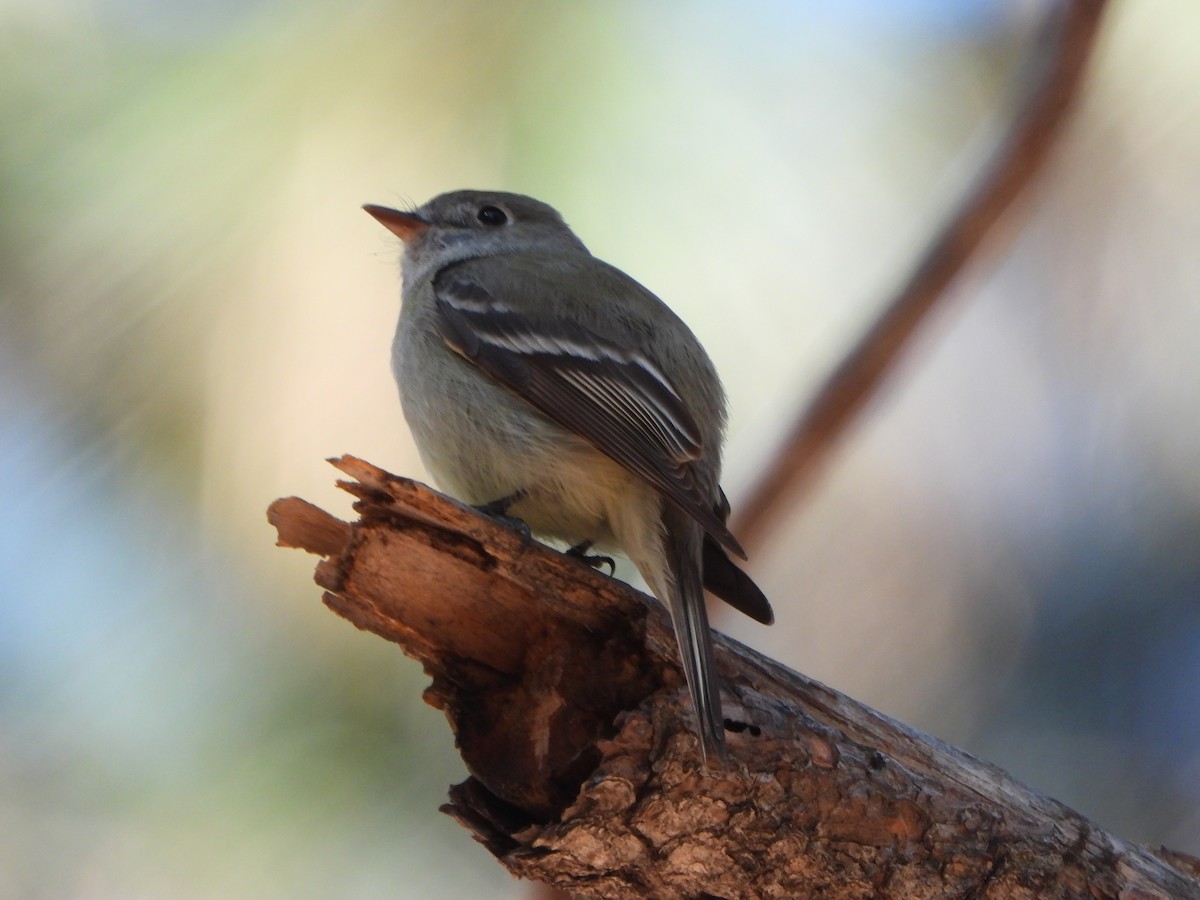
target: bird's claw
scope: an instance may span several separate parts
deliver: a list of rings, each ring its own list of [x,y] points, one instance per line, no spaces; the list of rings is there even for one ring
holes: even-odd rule
[[[602,555],[590,555],[586,552],[592,545],[592,541],[585,541],[567,549],[566,554],[580,560],[593,569],[597,569],[606,564],[610,567],[610,577],[615,576],[615,561],[610,557]]]
[[[518,532],[522,537],[524,543],[529,544],[532,540],[532,533],[528,524],[522,519],[507,514],[507,510],[526,495],[526,491],[520,490],[490,502],[474,506],[475,510],[502,525]]]

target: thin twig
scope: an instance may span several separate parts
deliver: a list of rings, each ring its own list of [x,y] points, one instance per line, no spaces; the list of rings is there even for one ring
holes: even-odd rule
[[[1026,77],[1028,85],[1009,129],[957,211],[919,259],[918,265],[877,319],[827,379],[798,418],[782,448],[749,493],[740,500],[735,530],[746,547],[760,540],[774,516],[796,500],[801,490],[811,484],[821,464],[894,366],[917,329],[975,253],[1007,209],[1033,179],[1064,129],[1065,114],[1077,95],[1105,4],[1104,0],[1068,0],[1056,6],[1045,24]]]

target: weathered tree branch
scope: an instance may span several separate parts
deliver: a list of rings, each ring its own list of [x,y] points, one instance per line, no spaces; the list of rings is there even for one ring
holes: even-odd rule
[[[425,699],[446,713],[472,777],[452,789],[446,810],[464,824],[511,872],[589,897],[1200,897],[1200,860],[1128,844],[988,765],[871,710],[722,636],[717,639],[732,764],[728,770],[702,770],[668,618],[657,604],[575,560],[521,537],[448,498],[348,456],[333,464],[356,480],[338,483],[357,497],[358,522],[349,525],[297,498],[278,500],[268,512],[283,544],[322,555],[315,575],[329,607],[354,624],[400,644],[433,678]]]
[[[1053,7],[1024,76],[1025,89],[1006,134],[955,211],[918,260],[912,272],[870,326],[821,385],[747,495],[738,499],[734,530],[748,549],[754,547],[779,512],[794,506],[802,489],[810,485],[820,466],[893,369],[917,331],[1020,194],[1031,184],[1063,130],[1067,111],[1077,95],[1106,0],[1062,0]]]

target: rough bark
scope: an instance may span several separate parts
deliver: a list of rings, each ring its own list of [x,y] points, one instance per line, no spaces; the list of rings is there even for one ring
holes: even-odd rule
[[[276,501],[268,513],[282,544],[323,555],[315,576],[328,606],[350,622],[399,644],[433,678],[425,699],[446,713],[472,777],[452,789],[446,808],[513,873],[587,897],[1096,897],[1200,897],[1200,860],[1129,844],[963,752],[926,736],[718,635],[731,766],[703,770],[668,619],[658,604],[572,558],[538,544],[415,482],[396,477],[350,456],[332,462],[355,480],[338,483],[355,496],[359,521],[350,525],[295,497]]]

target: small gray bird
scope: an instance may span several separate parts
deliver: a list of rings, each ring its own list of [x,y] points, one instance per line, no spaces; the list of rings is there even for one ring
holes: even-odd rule
[[[704,587],[761,623],[773,622],[771,606],[752,580],[729,559],[746,556],[725,525],[730,507],[718,483],[725,416],[724,392],[714,366],[690,329],[658,298],[621,271],[593,257],[553,208],[529,197],[503,192],[457,191],[440,195],[411,213],[368,204],[363,208],[404,242],[402,305],[391,356],[405,416],[425,465],[441,487],[466,502],[517,517],[538,534],[570,543],[581,554],[590,546],[619,548],[636,565],[654,594],[669,607],[699,727],[702,756],[725,759],[723,719],[703,591]]]

